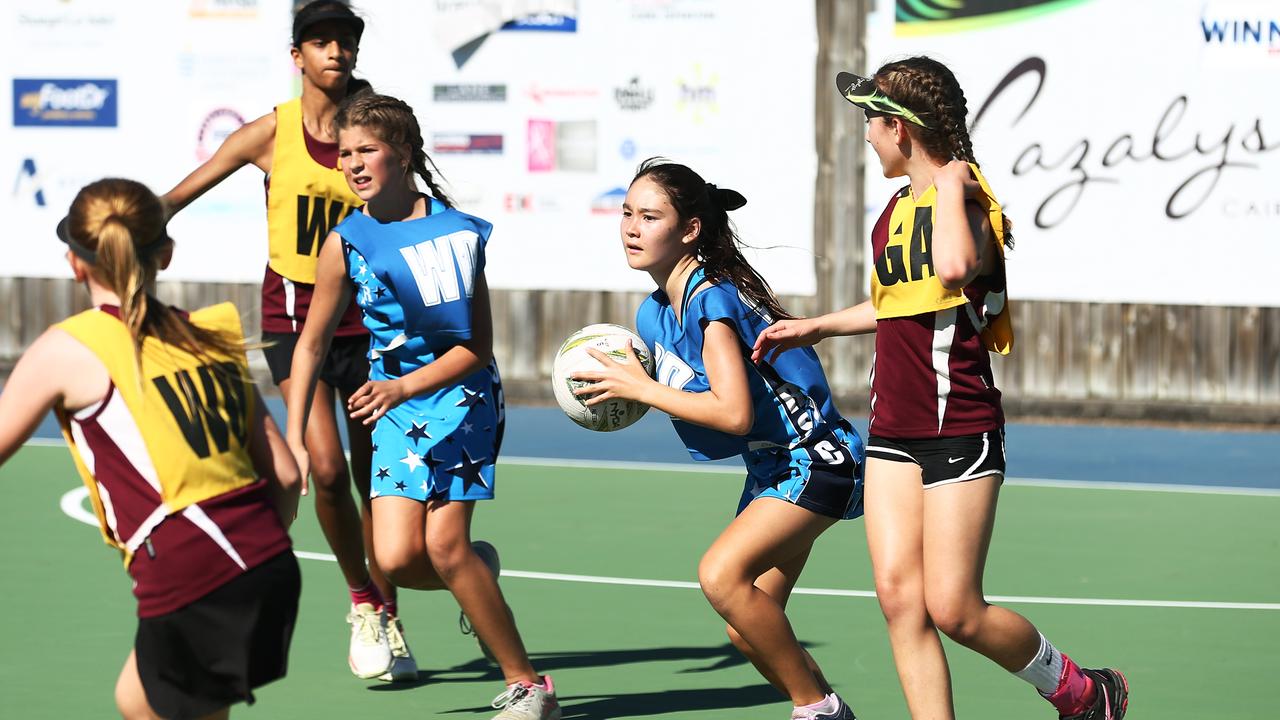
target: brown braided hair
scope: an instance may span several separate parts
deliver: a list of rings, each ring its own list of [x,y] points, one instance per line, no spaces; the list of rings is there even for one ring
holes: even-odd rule
[[[745,206],[746,198],[736,191],[708,183],[690,167],[654,156],[641,163],[631,184],[644,177],[657,184],[667,196],[677,214],[679,222],[683,224],[695,217],[700,220],[701,228],[694,244],[696,255],[711,282],[730,282],[753,307],[767,311],[774,320],[792,318],[781,305],[767,282],[748,262],[741,252],[741,242],[727,212]]]
[[[161,201],[142,183],[128,179],[106,178],[89,184],[78,192],[70,207],[67,229],[75,242],[96,254],[89,270],[97,280],[120,297],[120,318],[127,327],[134,344],[135,362],[141,372],[141,355],[144,338],[150,336],[207,360],[210,352],[234,356],[247,348],[242,339],[194,325],[180,313],[156,299],[153,294],[155,280],[166,246],[172,242],[165,231],[166,214]]]
[[[355,126],[363,127],[371,130],[384,142],[398,149],[405,146],[410,147],[410,168],[424,180],[432,196],[449,208],[456,206],[436,180],[439,170],[425,151],[420,127],[412,108],[402,100],[369,91],[349,96],[340,104],[334,119],[334,132]],[[407,177],[407,181],[412,185],[412,179]]]
[[[979,165],[974,155],[966,120],[968,112],[965,95],[952,71],[942,63],[926,56],[916,56],[883,64],[873,76],[879,90],[917,114],[929,127],[922,127],[912,124],[906,125],[929,155],[944,162],[955,159]],[[1013,245],[1010,220],[1006,216],[1003,221],[1004,245],[1010,249]]]

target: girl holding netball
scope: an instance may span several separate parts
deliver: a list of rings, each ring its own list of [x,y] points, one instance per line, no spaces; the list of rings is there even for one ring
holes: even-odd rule
[[[362,203],[348,187],[339,169],[332,120],[342,99],[369,84],[352,77],[364,23],[345,3],[334,0],[316,0],[299,9],[294,18],[291,54],[302,76],[302,94],[233,132],[210,159],[184,179],[164,197],[172,212],[178,211],[248,163],[266,172],[269,261],[262,282],[262,321],[264,352],[274,381],[284,395],[289,394],[291,359],[299,333],[306,321],[314,289],[317,254],[331,227]],[[322,365],[311,408],[306,439],[314,463],[311,469],[317,518],[350,591],[350,641],[348,663],[355,676],[391,680],[417,680],[417,667],[398,621],[394,586],[385,579],[371,553],[366,567],[366,548],[371,540],[368,504],[371,450],[368,429],[357,420],[346,420],[351,453],[351,472],[344,455],[334,408],[336,392],[344,401],[367,380],[367,335],[353,306],[335,330],[336,338]],[[348,478],[353,478],[362,501],[360,511],[352,500]]]
[[[826,378],[816,354],[808,349],[753,366],[747,357],[751,343],[774,319],[788,317],[766,283],[744,258],[728,214],[747,202],[739,192],[715,187],[686,166],[655,158],[643,163],[629,186],[623,207],[620,238],[630,267],[650,273],[658,288],[637,311],[638,334],[654,349],[658,381],[649,378],[636,357],[621,363],[592,350],[605,369],[575,373],[573,378],[593,383],[576,391],[592,405],[614,397],[639,401],[669,414],[677,431],[695,460],[712,460],[742,455],[748,471],[737,515],[701,559],[698,574],[705,596],[725,620],[731,641],[773,685],[793,702],[792,719],[829,720],[852,718],[854,714],[829,685],[813,658],[799,645],[784,610],[816,538],[837,521],[861,515],[862,441],[834,407]]]
[[[116,705],[124,718],[225,718],[235,702],[253,702],[252,689],[284,676],[301,582],[286,529],[296,514],[300,481],[294,461],[249,377],[238,311],[228,303],[187,313],[160,303],[152,294],[156,272],[167,264],[173,250],[161,201],[144,186],[131,180],[105,179],[82,188],[58,229],[74,278],[86,285],[95,307],[51,327],[21,356],[0,396],[0,464],[23,444],[50,409],[55,410],[107,542],[121,551],[139,605],[136,639],[115,687]]]
[[[349,303],[357,307],[370,334],[370,380],[351,397],[352,416],[374,425],[372,497],[374,550],[380,566],[398,586],[424,590],[449,589],[502,670],[508,689],[494,700],[498,720],[554,720],[561,716],[551,678],[535,673],[496,580],[496,556],[489,545],[470,542],[470,524],[476,501],[494,498],[494,468],[502,437],[504,418],[502,390],[492,352],[492,323],[485,275],[485,245],[492,227],[487,221],[459,212],[437,185],[424,152],[420,128],[409,106],[394,98],[366,93],[346,100],[335,118],[343,174],[365,206],[335,227],[320,253],[310,319],[297,342],[291,373],[294,381],[288,394],[288,440],[305,473],[309,460],[305,441],[306,421],[321,361]],[[418,192],[413,174],[421,176],[431,195]]]
[[[1012,244],[1008,222],[975,161],[965,122],[967,103],[951,70],[930,58],[916,57],[884,65],[869,79],[842,72],[837,79],[838,91],[867,114],[866,139],[880,160],[885,177],[906,177],[910,182],[893,195],[871,233],[875,266],[870,301],[817,318],[784,320],[761,332],[753,358],[783,357],[832,336],[875,333],[866,481],[867,534],[878,598],[886,618],[897,667],[910,713],[916,718],[954,718],[949,672],[938,630],[1036,687],[1064,720],[1121,720],[1127,708],[1128,686],[1121,672],[1080,668],[1017,613],[986,603],[981,583],[1005,466],[1003,419],[999,392],[993,384],[989,352],[1008,353],[1013,339],[1005,287],[1004,249]]]

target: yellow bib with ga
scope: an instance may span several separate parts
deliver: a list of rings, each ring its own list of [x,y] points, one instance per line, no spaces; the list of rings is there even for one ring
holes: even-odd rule
[[[78,452],[66,412],[58,412],[64,435],[86,486],[106,542],[122,551],[126,567],[149,533],[167,517],[193,504],[254,483],[258,479],[247,450],[255,411],[255,393],[244,352],[229,356],[212,353],[204,359],[149,336],[143,341],[140,377],[132,340],[125,323],[107,312],[91,308],[56,325],[89,348],[106,367],[114,387],[130,413],[157,477],[161,502],[133,537],[116,539],[112,535],[97,483]],[[243,337],[238,311],[230,302],[191,312],[189,321],[204,328],[219,331],[238,339]]]
[[[967,305],[969,301],[962,289],[951,290],[945,287],[934,272],[932,260],[932,238],[936,212],[936,189],[931,185],[919,198],[915,198],[909,185],[899,193],[888,223],[888,242],[876,258],[872,274],[871,296],[877,319],[905,317]],[[1012,347],[1013,335],[1006,290],[998,293],[989,293],[981,317],[975,312],[973,318],[988,350],[1008,355]],[[982,190],[972,199],[987,213],[1000,255],[999,273],[1004,276],[1004,219],[1002,210],[986,180],[976,165],[970,164],[971,171]]]
[[[331,229],[363,202],[350,189],[340,169],[322,166],[312,158],[306,147],[300,97],[277,106],[274,148],[267,195],[267,211],[270,267],[281,276],[294,282],[314,284],[319,247]]]

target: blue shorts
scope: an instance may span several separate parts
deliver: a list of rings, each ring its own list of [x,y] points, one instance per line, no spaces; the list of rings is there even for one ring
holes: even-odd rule
[[[863,515],[863,472],[865,452],[861,438],[846,422],[794,449],[775,447],[752,451],[745,455],[748,474],[737,512],[741,513],[756,498],[771,497],[781,499],[819,514],[837,519],[852,519]]]
[[[504,420],[500,408],[473,406],[460,423],[414,411],[412,400],[392,410],[377,421],[373,433],[372,475],[370,497],[397,496],[423,501],[434,499],[464,501],[493,499],[494,495],[495,465],[501,441]]]

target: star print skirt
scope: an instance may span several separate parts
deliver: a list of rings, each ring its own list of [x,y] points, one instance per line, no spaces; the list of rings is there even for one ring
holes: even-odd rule
[[[491,367],[469,377],[461,384],[430,395],[410,399],[378,420],[372,434],[373,444],[371,498],[386,496],[406,497],[421,501],[436,499],[464,501],[493,499],[494,495],[494,467],[500,447],[505,417],[496,369]]]

